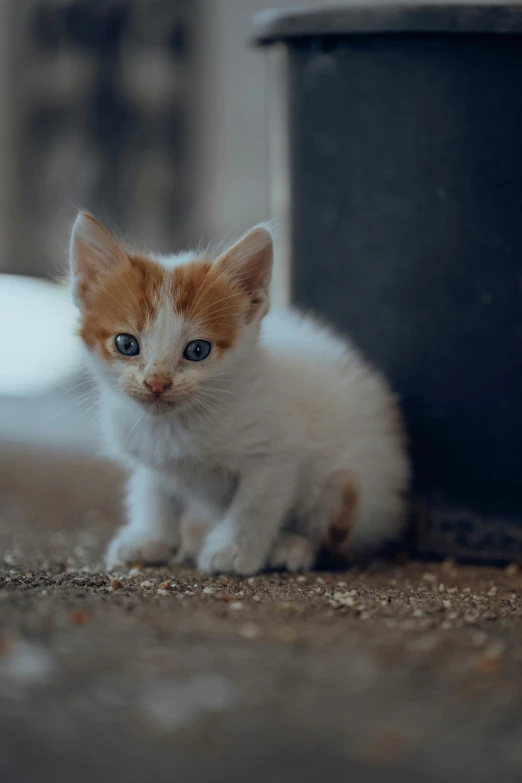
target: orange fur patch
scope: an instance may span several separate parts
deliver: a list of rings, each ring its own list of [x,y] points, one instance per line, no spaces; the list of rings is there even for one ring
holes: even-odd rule
[[[107,347],[107,340],[119,332],[127,332],[138,336],[148,324],[152,322],[165,294],[171,297],[174,313],[201,326],[200,338],[209,339],[221,352],[233,346],[237,338],[242,318],[248,310],[248,300],[240,289],[209,261],[194,261],[173,269],[167,269],[160,264],[137,255],[127,255],[124,263],[118,265],[100,280],[88,281],[79,289],[85,307],[79,335],[91,350],[98,346],[103,356],[108,359],[111,355]]]
[[[343,477],[335,477],[336,483],[341,479],[338,486],[340,491],[337,508],[334,509],[328,522],[322,547],[331,555],[345,559],[349,556],[350,536],[356,521],[359,492],[355,480],[351,474],[346,473]]]
[[[132,263],[118,266],[103,278],[89,294],[85,300],[85,307],[80,332],[80,336],[88,347],[92,349],[98,345],[104,357],[109,359],[110,355],[105,343],[112,336],[121,332],[139,335],[146,323],[155,316],[155,304],[159,295],[163,281],[163,270],[159,264],[149,263],[137,257],[127,259]]]
[[[202,325],[203,330],[202,337],[208,336],[221,351],[231,348],[236,341],[240,320],[246,309],[246,298],[242,293],[220,270],[218,266],[206,261],[195,261],[179,267],[172,271],[171,289],[176,312],[188,320],[196,321]]]

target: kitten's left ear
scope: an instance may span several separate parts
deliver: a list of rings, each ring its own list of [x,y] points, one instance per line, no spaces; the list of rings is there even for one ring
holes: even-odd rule
[[[268,299],[273,263],[273,241],[271,233],[265,226],[259,226],[254,228],[220,256],[216,263],[219,268],[249,297],[251,305],[249,311],[248,320],[252,320],[255,314],[263,307],[263,316],[268,308]]]
[[[129,265],[130,261],[122,247],[106,228],[90,214],[86,212],[79,212],[72,229],[70,245],[70,282],[72,294],[76,303],[80,308],[86,299],[106,275],[120,265]]]

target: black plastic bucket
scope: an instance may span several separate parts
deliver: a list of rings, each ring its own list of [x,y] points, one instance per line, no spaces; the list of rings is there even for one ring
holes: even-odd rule
[[[279,281],[296,304],[316,310],[351,335],[375,364],[384,370],[402,399],[414,460],[417,545],[420,552],[490,559],[522,559],[522,6],[374,7],[368,2],[351,8],[259,15],[256,24],[256,42],[271,46],[275,65],[273,87],[274,205],[283,226],[283,251]]]

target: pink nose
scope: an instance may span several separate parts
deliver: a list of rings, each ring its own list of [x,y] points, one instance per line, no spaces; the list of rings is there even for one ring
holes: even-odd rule
[[[152,378],[154,379],[145,380],[144,384],[153,394],[159,395],[170,388],[172,385],[172,381],[162,378]]]

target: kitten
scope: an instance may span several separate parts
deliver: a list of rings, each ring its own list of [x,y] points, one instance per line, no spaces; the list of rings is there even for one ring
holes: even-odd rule
[[[89,214],[79,213],[72,232],[70,256],[72,292],[81,314],[80,335],[86,347],[89,365],[100,387],[104,438],[110,454],[130,470],[127,497],[127,522],[108,547],[106,565],[136,562],[153,563],[165,561],[175,552],[194,555],[201,571],[252,575],[268,565],[298,570],[311,567],[321,547],[345,556],[375,548],[398,537],[403,528],[409,471],[397,407],[385,383],[348,342],[315,321],[291,310],[267,315],[273,252],[272,237],[266,228],[257,226],[215,260],[193,253],[165,257],[136,253],[122,245]],[[180,548],[183,523],[190,545]]]

